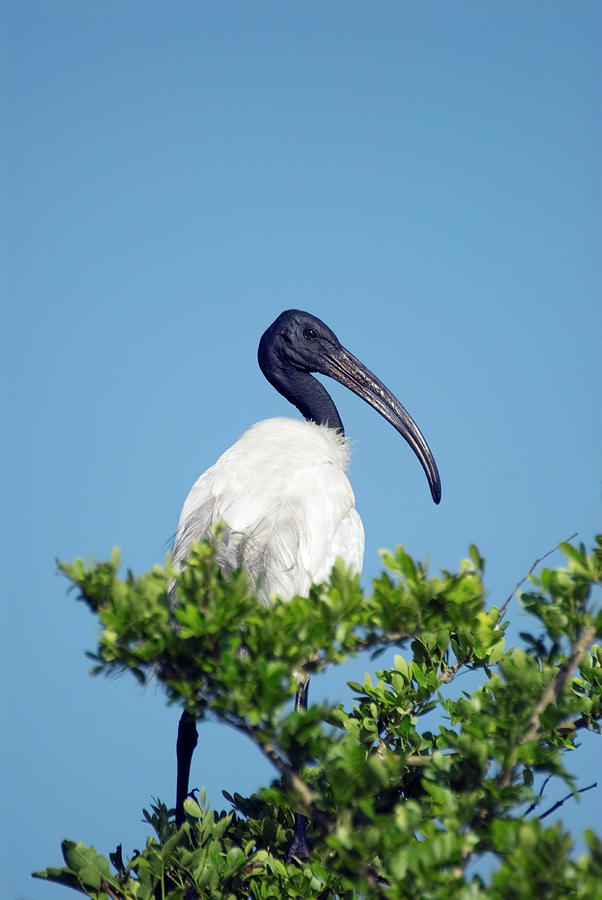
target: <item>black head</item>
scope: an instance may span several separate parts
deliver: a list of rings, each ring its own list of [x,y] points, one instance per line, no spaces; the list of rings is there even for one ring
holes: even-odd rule
[[[439,503],[441,492],[440,479],[433,456],[417,425],[407,411],[382,382],[341,344],[332,330],[317,317],[301,310],[287,310],[280,315],[261,337],[258,352],[258,362],[263,373],[269,382],[298,409],[306,419],[343,431],[342,423],[333,401],[323,385],[309,373],[319,373],[333,378],[351,390],[371,405],[400,433],[413,449],[425,471],[434,502]]]
[[[317,317],[303,311],[292,309],[283,312],[262,335],[258,351],[258,361],[264,375],[271,381],[270,374],[276,368],[292,368],[300,372],[330,374],[325,369],[326,364],[325,360],[341,349],[341,345],[333,331]]]

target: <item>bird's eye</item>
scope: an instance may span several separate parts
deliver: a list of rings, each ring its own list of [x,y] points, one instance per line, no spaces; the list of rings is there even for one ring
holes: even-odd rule
[[[315,341],[318,337],[318,332],[313,329],[309,327],[306,327],[303,332],[304,339],[308,341]]]

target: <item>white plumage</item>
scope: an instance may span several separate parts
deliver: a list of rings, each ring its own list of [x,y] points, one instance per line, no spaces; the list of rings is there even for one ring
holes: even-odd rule
[[[347,473],[350,457],[349,440],[335,429],[312,422],[285,418],[272,418],[253,425],[194,484],[183,506],[174,542],[174,562],[181,566],[187,557],[191,543],[210,537],[218,523],[226,526],[217,546],[217,561],[226,573],[244,567],[258,597],[269,606],[275,595],[287,600],[296,595],[307,595],[310,585],[327,580],[337,557],[341,557],[353,573],[361,572],[364,548],[364,533]]]

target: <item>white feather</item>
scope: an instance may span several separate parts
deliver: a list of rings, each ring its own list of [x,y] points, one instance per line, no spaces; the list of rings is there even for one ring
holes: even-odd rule
[[[226,526],[217,548],[217,561],[227,573],[240,566],[247,571],[252,585],[263,602],[270,605],[275,594],[287,600],[294,595],[306,595],[311,584],[328,578],[337,557],[341,557],[353,572],[361,572],[364,547],[363,526],[355,508],[355,499],[347,474],[350,456],[348,439],[327,426],[290,418],[273,418],[255,424],[204,473],[193,486],[183,506],[174,542],[174,562],[183,565],[192,543],[209,537],[217,524],[222,523]]]

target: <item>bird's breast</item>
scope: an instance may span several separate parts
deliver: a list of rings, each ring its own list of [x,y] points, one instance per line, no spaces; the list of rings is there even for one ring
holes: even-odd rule
[[[199,478],[185,501],[174,545],[174,559],[180,563],[187,554],[191,542],[208,537],[217,523],[225,523],[226,529],[218,550],[218,559],[226,571],[244,566],[260,597],[268,603],[273,592],[286,598],[307,592],[311,583],[326,580],[338,555],[356,572],[361,571],[364,543],[363,528],[355,507],[354,495],[347,475],[350,453],[348,439],[326,426],[289,418],[274,418],[255,424]]]

